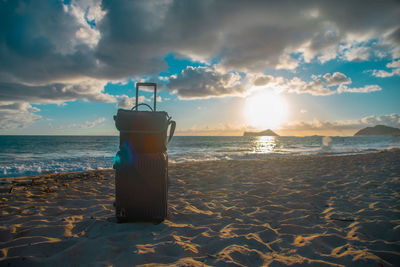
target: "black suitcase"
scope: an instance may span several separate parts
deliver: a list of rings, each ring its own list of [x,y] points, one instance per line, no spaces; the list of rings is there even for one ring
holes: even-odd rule
[[[115,206],[117,219],[119,222],[130,221],[150,220],[161,221],[167,216],[168,182],[168,165],[167,144],[172,138],[175,128],[175,122],[171,120],[167,113],[162,111],[157,113],[156,108],[156,84],[152,83],[136,83],[136,106],[130,110],[119,109],[117,114],[114,118],[117,128],[120,132],[120,151],[116,154],[114,167],[116,171],[115,182],[115,191],[116,197]],[[151,112],[147,111],[138,111],[138,106],[145,105],[152,109],[146,104],[138,104],[138,91],[140,86],[154,86],[154,108]],[[167,142],[167,130],[170,124],[169,140]]]
[[[116,218],[120,222],[135,220],[149,220],[162,221],[167,215],[168,171],[168,159],[166,151],[161,153],[147,154],[136,154],[132,160],[132,164],[122,164],[116,168],[116,178],[115,182],[116,200]]]

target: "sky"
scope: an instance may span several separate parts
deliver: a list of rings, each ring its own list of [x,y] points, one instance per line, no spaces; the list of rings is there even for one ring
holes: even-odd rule
[[[0,135],[118,135],[113,118],[119,108],[130,109],[135,102],[135,82],[156,82],[158,86],[157,108],[169,113],[177,123],[176,135],[242,135],[244,131],[272,129],[280,135],[353,135],[358,129],[379,124],[400,128],[400,2],[395,0],[329,1],[274,1],[208,0],[196,1],[174,0],[135,1],[127,0],[69,0],[59,1],[37,0],[33,1],[3,0],[0,4]],[[152,91],[140,91],[139,101],[152,104]]]

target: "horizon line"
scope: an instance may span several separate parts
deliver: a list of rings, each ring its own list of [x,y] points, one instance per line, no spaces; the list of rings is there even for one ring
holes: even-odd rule
[[[92,135],[84,134],[83,135],[77,134],[0,134],[0,136],[59,136],[72,137],[70,136],[89,137],[91,136],[96,137],[119,137],[119,135],[102,135],[90,134]],[[329,137],[356,137],[358,136],[350,135],[323,135],[315,134],[313,135],[285,135],[269,136],[272,137]],[[262,137],[261,135],[259,136],[255,136],[233,135],[175,135],[175,137],[179,137],[177,136],[184,137]]]

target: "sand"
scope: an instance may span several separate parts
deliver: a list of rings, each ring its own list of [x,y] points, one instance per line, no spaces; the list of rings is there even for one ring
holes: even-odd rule
[[[84,266],[88,265],[105,266],[161,265],[196,266],[282,266],[286,265],[345,266],[400,266],[400,151],[389,151],[362,155],[219,161],[174,164],[170,165],[169,218],[160,224],[146,223],[133,223],[117,224],[114,215],[114,172],[110,170],[0,179],[0,266]]]

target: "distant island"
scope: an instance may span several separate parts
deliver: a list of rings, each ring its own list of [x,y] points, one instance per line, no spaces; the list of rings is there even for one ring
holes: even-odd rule
[[[355,132],[354,136],[400,136],[400,129],[398,128],[390,127],[383,125],[377,125],[374,127],[367,127],[360,130],[356,133]]]
[[[244,136],[280,136],[271,130],[269,129],[266,130],[258,132],[247,132],[245,131],[243,135]]]

